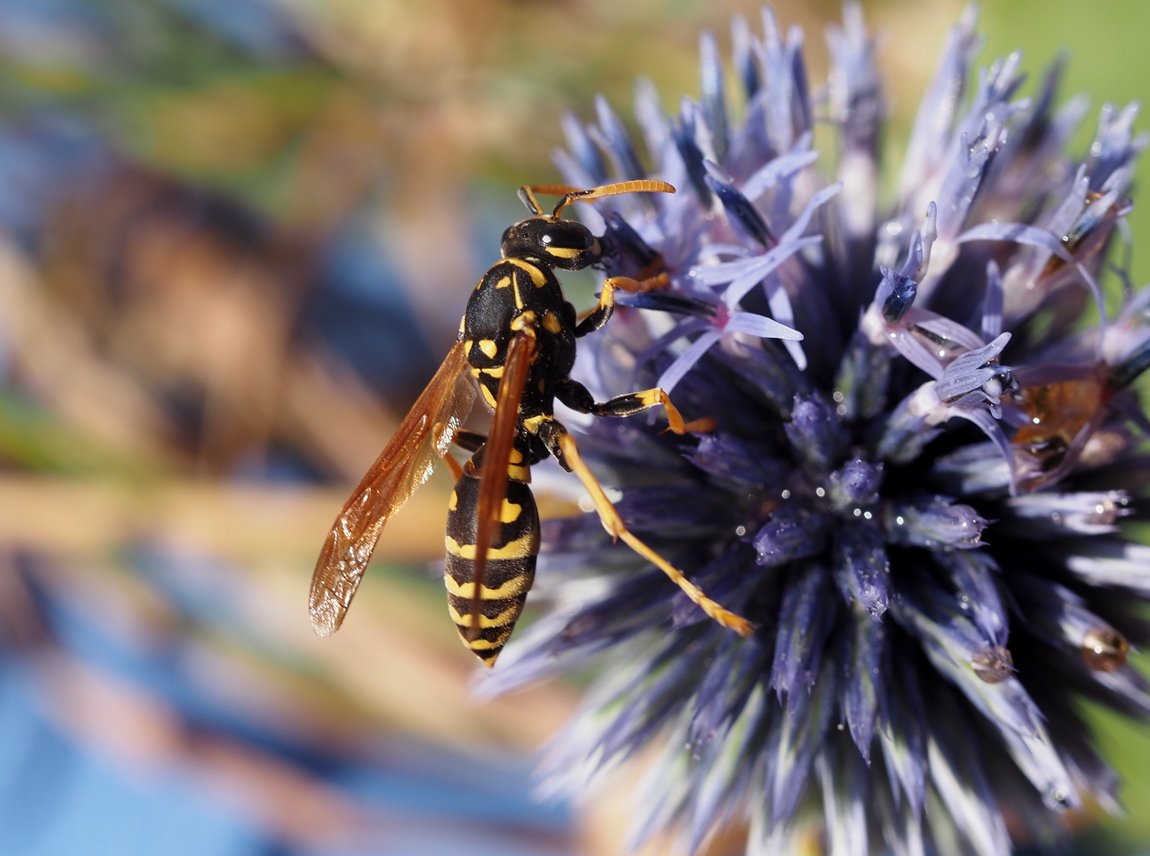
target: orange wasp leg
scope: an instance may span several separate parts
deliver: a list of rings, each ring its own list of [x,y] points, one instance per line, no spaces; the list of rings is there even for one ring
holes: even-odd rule
[[[572,436],[563,430],[557,438],[558,446],[566,463],[583,484],[606,530],[616,539],[621,540],[636,553],[652,563],[667,575],[704,613],[724,627],[733,630],[745,637],[751,635],[755,626],[746,619],[723,607],[710,598],[681,572],[649,546],[628,530],[598,480],[582,460]]]

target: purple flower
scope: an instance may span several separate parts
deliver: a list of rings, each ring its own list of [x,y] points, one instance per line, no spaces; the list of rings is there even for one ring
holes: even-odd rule
[[[758,625],[749,640],[720,628],[651,567],[609,541],[593,514],[549,523],[536,589],[555,609],[508,647],[486,688],[494,692],[576,669],[595,675],[583,713],[555,743],[545,769],[548,786],[571,793],[642,748],[663,748],[638,807],[638,838],[672,826],[692,851],[728,820],[750,819],[750,853],[786,853],[815,833],[836,853],[1010,852],[1011,836],[1045,836],[1065,828],[1067,812],[1089,801],[1115,808],[1115,776],[1094,749],[1079,708],[1085,699],[1140,717],[1150,712],[1150,687],[1126,662],[1127,651],[1150,636],[1138,613],[1150,591],[1150,549],[1129,540],[1122,523],[1141,519],[1150,460],[1140,449],[1147,420],[1130,385],[1150,363],[1150,292],[1123,288],[1120,305],[1107,305],[1102,289],[1108,245],[1126,213],[1134,160],[1146,141],[1133,133],[1134,110],[1104,110],[1086,156],[1067,153],[1081,111],[1055,106],[1056,69],[1025,100],[1017,55],[971,74],[977,43],[970,14],[953,29],[917,117],[889,205],[877,167],[884,107],[870,40],[856,5],[848,5],[843,26],[829,33],[832,73],[817,98],[807,80],[799,32],[781,33],[769,11],[760,37],[735,20],[733,62],[743,103],[733,111],[714,37],[702,38],[702,96],[667,117],[649,86],[638,92],[639,147],[604,101],[591,127],[570,118],[558,162],[568,182],[583,186],[653,175],[681,188],[673,198],[617,197],[582,213],[614,250],[610,274],[665,269],[670,288],[629,298],[632,307],[581,346],[579,374],[599,397],[660,382],[689,419],[711,417],[714,430],[678,438],[655,420],[571,420],[588,463],[614,493],[624,520],[716,599]]]

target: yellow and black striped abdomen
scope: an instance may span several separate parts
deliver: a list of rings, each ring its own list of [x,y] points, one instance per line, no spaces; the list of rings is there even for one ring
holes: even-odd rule
[[[488,551],[484,580],[477,595],[474,582],[478,501],[480,479],[469,468],[456,484],[447,518],[445,578],[450,613],[465,644],[488,665],[492,665],[507,641],[522,610],[533,581],[540,540],[538,512],[529,485],[513,478],[508,481],[506,498],[501,509],[501,526],[497,528]],[[477,596],[480,601],[478,616],[480,627],[476,633],[471,630],[472,603]]]

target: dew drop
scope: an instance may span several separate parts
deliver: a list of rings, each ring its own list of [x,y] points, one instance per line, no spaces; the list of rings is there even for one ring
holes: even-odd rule
[[[822,498],[826,496],[826,492],[824,488],[820,486],[815,489],[815,493],[817,497]]]
[[[742,537],[746,535],[747,531],[746,526],[740,525],[735,528],[735,532],[738,537]]]
[[[1120,515],[1119,510],[1119,504],[1109,500],[1105,500],[1096,504],[1093,514],[1087,517],[1087,522],[1094,525],[1105,526],[1112,526],[1117,520]]]
[[[977,677],[984,682],[990,684],[995,684],[1003,682],[1012,676],[1014,672],[1012,656],[1009,650],[1003,646],[992,646],[975,653],[971,659],[971,665]]]
[[[1094,671],[1113,672],[1125,665],[1129,651],[1129,643],[1124,635],[1110,627],[1099,626],[1091,628],[1085,633],[1082,644],[1082,655],[1088,667]]]

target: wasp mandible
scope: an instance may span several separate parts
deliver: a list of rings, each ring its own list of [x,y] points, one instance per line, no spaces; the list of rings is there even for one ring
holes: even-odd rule
[[[509,227],[501,237],[502,258],[483,275],[470,296],[454,346],[391,440],[352,493],[331,528],[316,565],[310,592],[310,613],[316,632],[325,637],[340,627],[386,522],[429,477],[436,460],[446,457],[452,442],[473,454],[462,468],[448,457],[458,477],[447,516],[445,579],[450,612],[465,644],[485,663],[492,666],[513,630],[533,581],[540,539],[538,512],[529,486],[531,466],[550,456],[580,479],[607,531],[660,569],[715,621],[745,636],[752,631],[752,624],[710,599],[680,571],[628,530],[598,481],[579,456],[575,441],[553,414],[555,399],[579,413],[622,418],[662,405],[671,430],[680,435],[699,426],[685,421],[662,389],[652,388],[596,402],[585,386],[569,376],[575,362],[576,340],[603,327],[613,314],[615,290],[641,291],[664,284],[666,275],[640,280],[619,276],[605,278],[597,306],[581,320],[565,297],[554,271],[584,269],[602,262],[605,254],[599,239],[583,224],[559,219],[563,209],[575,202],[635,192],[675,192],[669,183],[653,180],[630,180],[582,190],[563,185],[525,185],[518,192],[532,216]],[[495,412],[487,437],[461,429],[477,391]],[[562,197],[550,215],[544,214],[536,194]]]

